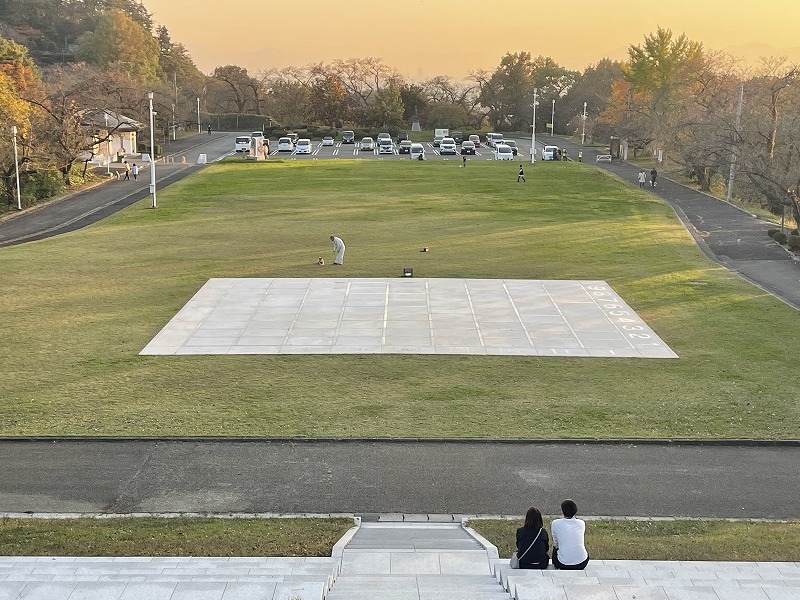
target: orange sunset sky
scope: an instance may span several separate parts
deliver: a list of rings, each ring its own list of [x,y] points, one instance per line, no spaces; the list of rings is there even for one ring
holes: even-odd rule
[[[604,57],[624,60],[629,44],[639,44],[659,26],[703,43],[707,49],[723,50],[753,62],[760,56],[787,55],[793,62],[800,62],[800,48],[795,21],[798,14],[798,0],[664,0],[658,1],[596,0],[334,0],[142,0],[157,23],[168,27],[173,40],[184,44],[200,69],[208,74],[218,65],[234,64],[247,68],[253,76],[260,70],[357,57],[376,56],[414,81],[442,74],[463,80],[471,70],[495,69],[504,53],[523,51],[550,56],[567,68],[580,70]]]

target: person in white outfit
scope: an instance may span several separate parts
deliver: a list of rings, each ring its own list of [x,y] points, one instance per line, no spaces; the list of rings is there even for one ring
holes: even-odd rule
[[[336,254],[333,265],[343,265],[343,258],[345,251],[345,245],[341,238],[331,235],[330,239],[333,243],[333,249]]]
[[[560,504],[564,518],[554,519],[551,524],[552,540],[553,547],[552,558],[553,565],[558,569],[569,570],[584,570],[589,561],[589,557],[584,544],[585,524],[583,520],[575,518],[577,511],[577,505],[573,500],[567,499]]]

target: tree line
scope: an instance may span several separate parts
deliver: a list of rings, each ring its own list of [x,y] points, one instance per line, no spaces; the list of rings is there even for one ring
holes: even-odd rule
[[[246,129],[269,124],[290,129],[308,126],[404,129],[416,118],[425,130],[440,127],[531,133],[534,90],[538,101],[535,131],[580,136],[604,144],[614,135],[624,141],[632,153],[647,153],[680,166],[705,191],[729,177],[731,161],[736,164],[736,194],[779,213],[788,205],[800,221],[797,196],[800,172],[797,141],[800,115],[798,68],[782,58],[764,58],[756,67],[745,68],[731,56],[705,49],[702,44],[662,28],[629,47],[626,61],[603,59],[579,72],[562,67],[553,58],[524,51],[504,54],[494,71],[473,71],[461,82],[442,74],[422,81],[409,81],[396,69],[373,57],[343,59],[251,73],[237,65],[218,66],[208,75],[198,70],[185,46],[173,40],[165,26],[157,26],[139,0],[0,0],[0,115],[4,123],[17,125],[21,182],[29,203],[80,176],[92,148],[114,130],[87,131],[86,114],[105,109],[148,123],[148,92],[154,92],[156,134],[164,139],[172,128],[194,129],[198,124],[198,101],[203,125],[219,115],[234,115]],[[10,136],[4,131],[0,143],[0,171],[9,203],[15,192],[14,168]]]

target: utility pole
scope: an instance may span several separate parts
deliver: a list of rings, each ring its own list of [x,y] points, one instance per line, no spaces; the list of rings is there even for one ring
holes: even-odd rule
[[[582,122],[583,120],[582,126],[581,145],[583,146],[585,142],[585,128],[587,116],[587,102],[584,102],[584,106],[583,115]]]
[[[535,163],[535,142],[536,144],[535,129],[536,117],[537,95],[538,91],[537,88],[534,88],[533,101],[533,111],[532,130],[531,153],[531,164]]]

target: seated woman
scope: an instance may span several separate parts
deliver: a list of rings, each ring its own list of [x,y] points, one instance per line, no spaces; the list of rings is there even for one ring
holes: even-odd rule
[[[589,557],[584,544],[585,522],[574,517],[577,512],[577,504],[572,500],[566,499],[561,504],[561,508],[564,518],[554,519],[551,524],[553,539],[553,564],[557,569],[572,570],[583,570],[589,562]]]
[[[524,526],[517,529],[516,536],[517,555],[519,559],[519,568],[524,569],[546,569],[549,563],[548,551],[549,547],[549,537],[547,532],[543,527],[542,515],[538,509],[531,507],[527,512]]]

